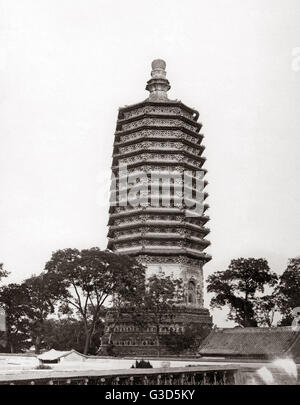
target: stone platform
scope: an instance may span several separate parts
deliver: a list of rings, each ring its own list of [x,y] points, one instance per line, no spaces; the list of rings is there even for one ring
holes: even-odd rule
[[[135,309],[130,309],[120,315],[116,323],[115,314],[113,310],[108,313],[106,320],[106,325],[105,334],[102,343],[103,354],[110,354],[108,348],[110,339],[112,343],[115,353],[119,356],[158,356],[157,337],[156,326],[153,324],[145,324],[142,326],[135,321],[138,311]],[[212,327],[212,318],[206,308],[179,307],[173,312],[171,320],[167,313],[164,322],[160,324],[159,334],[161,338],[173,332],[178,333],[183,333],[187,325],[193,325],[200,328],[204,335],[199,336],[196,347],[191,349],[187,354],[195,354],[201,342],[209,333]],[[168,355],[172,354],[166,345],[160,344],[159,351],[159,355]]]

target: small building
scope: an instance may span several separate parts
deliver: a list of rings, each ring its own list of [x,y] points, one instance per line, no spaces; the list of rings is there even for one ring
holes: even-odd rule
[[[201,357],[209,357],[213,358],[220,357],[231,359],[237,358],[262,360],[284,358],[288,357],[293,358],[296,362],[300,362],[300,332],[290,327],[284,327],[264,328],[256,327],[238,328],[214,328],[200,346],[198,353]]]
[[[65,351],[59,351],[52,349],[51,350],[43,353],[38,356],[38,361],[39,359],[40,364],[53,364],[62,362],[67,361],[77,362],[86,360],[87,356],[72,349],[73,350]]]

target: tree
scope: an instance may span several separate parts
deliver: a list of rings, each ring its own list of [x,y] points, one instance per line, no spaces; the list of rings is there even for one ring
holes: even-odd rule
[[[293,321],[293,310],[300,307],[300,256],[295,258],[289,259],[287,267],[283,274],[280,276],[278,287],[276,291],[278,298],[278,304],[280,311],[282,315],[281,326],[290,326]]]
[[[6,350],[12,353],[29,348],[31,344],[30,337],[29,322],[27,314],[29,306],[29,296],[27,288],[23,284],[19,285],[19,284],[12,283],[5,286],[3,286],[0,291],[0,304],[5,309],[6,315],[6,336],[7,344]]]
[[[260,297],[256,297],[254,301],[254,308],[255,318],[257,322],[258,326],[265,327],[272,327],[274,324],[274,318],[277,311],[278,313],[278,300],[277,295],[275,291],[271,294]]]
[[[1,302],[0,303],[0,312],[1,310],[0,318],[1,316],[0,323],[0,347],[5,347],[7,343],[6,338],[6,317],[5,308],[2,307]],[[1,279],[7,277],[9,273],[3,269],[3,263],[0,263],[0,282],[1,280]]]
[[[33,276],[23,282],[24,287],[27,288],[29,299],[27,315],[30,320],[30,329],[33,342],[35,346],[35,351],[38,355],[40,351],[40,347],[43,337],[44,327],[44,323],[48,316],[49,315],[54,313],[55,309],[55,304],[59,297],[59,290],[49,275],[44,272],[37,276]]]
[[[141,286],[144,285],[144,267],[138,263],[135,259],[124,255],[120,255],[107,251],[102,251],[98,248],[80,250],[72,249],[59,250],[52,255],[52,257],[45,267],[46,272],[59,291],[60,310],[64,313],[71,313],[75,310],[79,315],[83,323],[85,337],[84,354],[88,353],[91,343],[101,311],[105,306],[112,305],[114,300],[119,300],[124,303],[129,302],[132,297],[137,294]]]
[[[9,275],[9,271],[8,273],[5,269],[4,271],[3,264],[4,263],[0,263],[0,282],[1,280],[1,279],[6,277]]]
[[[44,322],[43,333],[43,347],[47,349],[64,350],[69,350],[74,349],[80,352],[84,352],[85,342],[84,324],[82,320],[71,317],[65,317],[67,318],[53,319],[48,319]],[[100,338],[103,334],[104,326],[103,320],[99,319],[95,328],[95,333],[91,341],[90,352],[95,355],[99,346]]]
[[[198,324],[190,323],[185,325],[182,331],[170,331],[170,333],[162,337],[162,343],[167,346],[171,353],[176,355],[188,352],[186,351],[195,353],[199,347],[204,338],[207,337],[211,330],[210,326]]]
[[[145,269],[143,267],[143,281],[133,289],[126,292],[126,300],[123,299],[123,295],[118,294],[114,294],[113,299],[113,307],[106,310],[106,337],[105,342],[106,346],[105,351],[108,355],[115,356],[115,348],[112,339],[113,333],[116,327],[120,320],[121,315],[128,311],[131,307],[134,310],[140,306],[145,296],[145,282],[144,273]],[[99,353],[101,353],[102,349],[100,346]]]
[[[161,271],[160,272],[149,277],[146,282],[143,302],[141,302],[138,311],[135,315],[134,320],[139,326],[144,327],[147,325],[154,327],[155,331],[157,352],[158,358],[160,355],[160,350],[162,337],[161,332],[162,327],[167,324],[169,325],[173,325],[176,313],[177,305],[182,299],[183,293],[182,281],[166,275]]]
[[[253,258],[241,258],[232,260],[227,270],[223,271],[219,271],[209,276],[207,280],[208,284],[207,291],[215,294],[211,301],[212,308],[221,308],[227,305],[230,311],[227,318],[234,321],[239,325],[245,327],[258,326],[259,321],[255,312],[255,303],[259,293],[264,293],[265,287],[274,287],[277,282],[277,275],[271,272],[266,260],[261,258],[257,259]]]
[[[149,361],[146,361],[142,359],[143,360],[138,361],[137,359],[135,362],[136,363],[132,365],[131,368],[153,368],[153,367]]]

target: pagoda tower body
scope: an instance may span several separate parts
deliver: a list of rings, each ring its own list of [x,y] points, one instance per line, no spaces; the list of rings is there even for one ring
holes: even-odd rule
[[[204,177],[206,172],[203,166],[206,159],[202,156],[204,149],[202,142],[204,136],[200,134],[202,125],[198,122],[199,112],[176,100],[169,100],[167,95],[170,85],[166,77],[165,62],[159,59],[152,62],[151,78],[147,83],[146,89],[150,94],[146,100],[137,104],[120,108],[116,128],[113,153],[111,199],[109,219],[108,248],[118,253],[133,256],[146,267],[146,276],[162,271],[166,274],[182,278],[185,289],[184,303],[178,311],[178,325],[190,322],[195,322],[211,325],[211,318],[207,309],[203,308],[203,265],[212,258],[204,252],[210,243],[205,239],[210,230],[205,226],[209,218],[205,213],[207,206],[204,201],[208,195],[202,191],[206,184]],[[137,346],[146,347],[149,340],[144,335],[138,343],[132,341],[137,338],[125,333],[128,329],[125,324],[131,321],[127,317],[123,327],[117,328],[113,338],[113,343],[123,348],[122,353],[138,353]],[[133,350],[129,350],[132,343]]]

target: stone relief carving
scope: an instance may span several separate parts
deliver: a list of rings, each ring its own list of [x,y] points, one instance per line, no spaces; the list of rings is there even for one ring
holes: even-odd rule
[[[150,118],[143,118],[140,120],[122,124],[122,130],[126,130],[135,129],[144,126],[157,126],[178,127],[183,127],[192,131],[197,131],[198,129],[196,125],[191,125],[181,120],[176,119],[172,119],[164,118],[166,119]]]
[[[192,119],[192,114],[180,107],[158,106],[146,106],[139,108],[129,111],[124,112],[124,119],[127,119],[135,117],[140,115],[147,114],[172,114],[186,117],[187,118]]]

